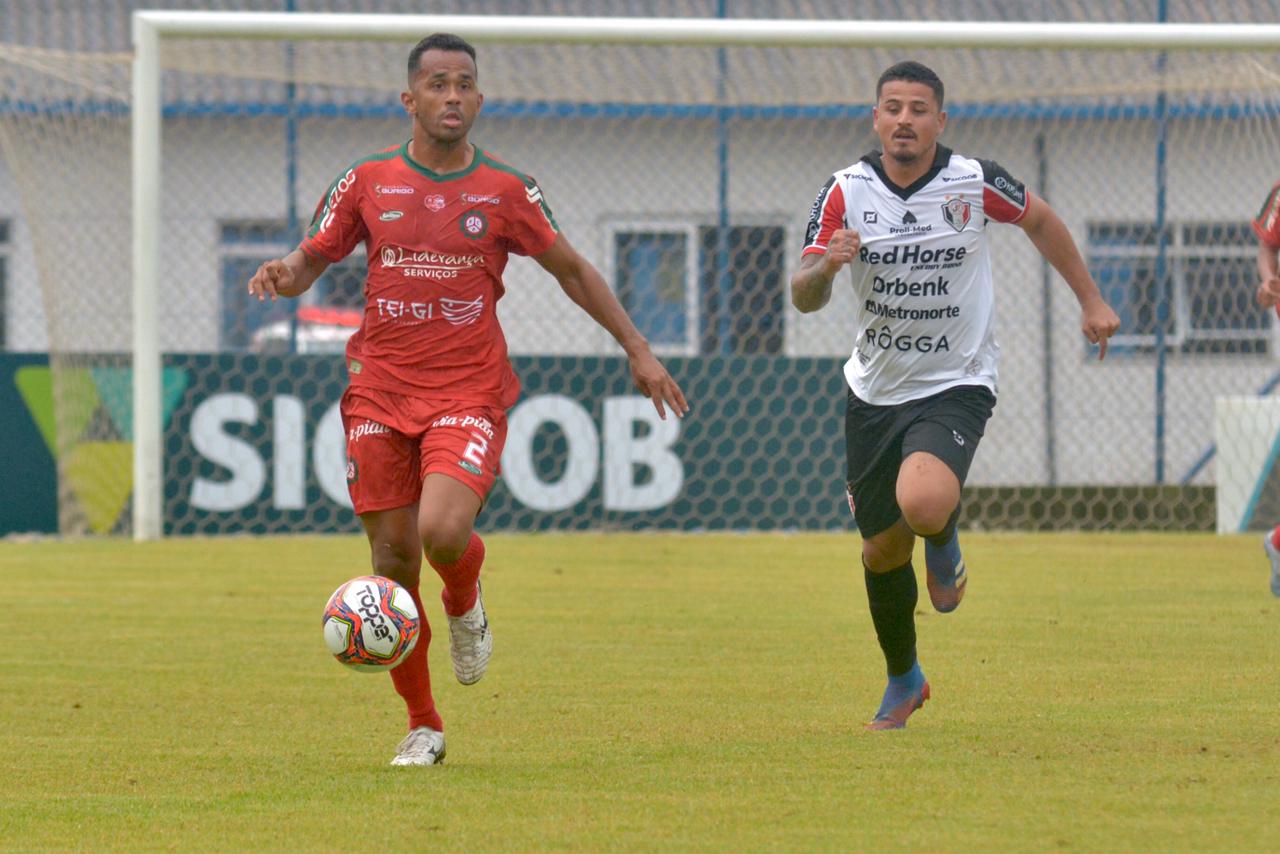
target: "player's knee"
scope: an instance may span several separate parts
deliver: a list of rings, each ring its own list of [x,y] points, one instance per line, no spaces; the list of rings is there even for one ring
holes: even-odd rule
[[[415,543],[411,549],[408,544],[383,543],[373,548],[371,561],[373,574],[387,577],[406,587],[412,587],[418,584],[421,560]]]
[[[864,540],[862,551],[862,560],[864,568],[874,573],[886,572],[897,568],[908,562],[911,558],[911,539],[901,540],[895,538],[885,540]]]
[[[905,564],[909,559],[910,555],[892,554],[883,550],[864,550],[862,556],[863,568],[873,573],[880,573],[887,572]]]
[[[438,519],[424,522],[420,525],[423,547],[430,561],[436,564],[451,564],[460,559],[465,552],[471,537],[472,529],[471,525],[447,519]]]
[[[932,495],[916,495],[911,497],[899,496],[899,503],[904,519],[912,531],[919,536],[933,536],[942,531],[947,526],[956,505],[942,496]]]

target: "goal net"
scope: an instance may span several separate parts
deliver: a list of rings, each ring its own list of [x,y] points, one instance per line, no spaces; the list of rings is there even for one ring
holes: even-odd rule
[[[947,147],[999,163],[1061,214],[1122,324],[1103,363],[1081,337],[1075,298],[1016,226],[991,226],[1001,360],[999,402],[969,478],[963,524],[990,528],[1117,527],[1213,528],[1220,443],[1261,447],[1236,472],[1240,529],[1263,523],[1276,423],[1246,407],[1215,420],[1216,397],[1267,395],[1280,375],[1274,314],[1254,304],[1256,240],[1249,226],[1280,174],[1280,40],[1275,27],[1147,29],[1037,25],[999,45],[1004,25],[664,19],[619,20],[594,35],[583,18],[543,19],[545,28],[519,30],[520,19],[294,15],[295,30],[216,14],[190,16],[181,35],[155,25],[159,112],[145,113],[129,53],[0,44],[0,245],[8,374],[55,467],[58,530],[136,535],[357,529],[346,494],[345,441],[336,406],[347,379],[341,350],[362,308],[363,250],[333,267],[302,300],[259,305],[244,288],[256,266],[295,247],[325,190],[357,159],[406,139],[411,130],[399,102],[409,48],[428,31],[453,30],[476,43],[484,109],[471,134],[477,145],[537,179],[563,233],[599,269],[684,388],[694,410],[683,422],[658,422],[633,388],[620,350],[531,259],[512,258],[499,311],[524,393],[511,415],[502,476],[481,521],[491,529],[835,529],[852,525],[843,495],[843,363],[853,344],[855,295],[842,275],[825,310],[802,316],[789,305],[788,276],[798,266],[811,201],[828,176],[878,146],[869,117],[880,72],[907,57],[935,68],[947,86]],[[145,123],[154,117],[160,147],[150,151]]]

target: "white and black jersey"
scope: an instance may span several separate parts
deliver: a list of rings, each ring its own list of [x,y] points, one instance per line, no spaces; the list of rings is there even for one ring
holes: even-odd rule
[[[870,404],[887,405],[919,399],[958,385],[982,385],[996,392],[998,346],[993,329],[993,286],[986,228],[989,221],[1016,223],[1025,215],[1030,199],[1022,183],[992,161],[967,158],[939,145],[931,169],[909,187],[898,187],[885,176],[880,152],[870,153],[851,166],[834,174],[819,193],[811,212],[803,254],[824,253],[834,230],[856,229],[862,240],[858,257],[850,264],[857,303],[854,320],[857,332],[852,354],[845,366],[845,377],[854,394]]]

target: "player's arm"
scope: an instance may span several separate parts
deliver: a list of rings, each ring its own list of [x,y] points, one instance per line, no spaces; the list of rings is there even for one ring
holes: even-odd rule
[[[1023,229],[1042,256],[1058,271],[1076,296],[1082,311],[1081,331],[1089,341],[1100,345],[1100,359],[1105,358],[1108,339],[1119,329],[1119,318],[1103,297],[1092,277],[1066,225],[1045,201],[1028,193],[1027,211],[1017,223]]]
[[[562,234],[558,234],[551,247],[533,257],[541,266],[554,276],[568,297],[581,307],[622,346],[629,360],[634,382],[639,390],[651,399],[660,417],[665,419],[667,405],[678,417],[687,414],[689,407],[679,386],[652,352],[647,341],[639,331],[595,267],[575,250]]]
[[[1277,256],[1280,251],[1280,247],[1272,246],[1260,237],[1258,242],[1257,263],[1260,279],[1256,292],[1258,304],[1265,308],[1275,307],[1280,300],[1280,263]]]
[[[833,281],[837,273],[857,256],[860,246],[860,235],[856,230],[838,229],[832,233],[825,252],[809,252],[803,255],[799,269],[790,278],[792,303],[802,313],[814,312],[825,306],[829,300]]]
[[[262,264],[248,282],[248,292],[261,300],[270,299],[274,301],[278,297],[296,297],[307,291],[329,265],[328,261],[320,257],[307,254],[300,249],[296,249],[281,259],[273,259]]]

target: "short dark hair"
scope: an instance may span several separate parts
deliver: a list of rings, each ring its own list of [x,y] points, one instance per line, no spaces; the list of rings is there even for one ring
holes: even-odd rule
[[[474,47],[461,37],[451,33],[438,32],[423,38],[410,52],[407,65],[408,76],[411,83],[419,69],[421,57],[424,53],[430,50],[437,50],[459,52],[465,52],[476,62],[476,51]]]
[[[876,100],[879,101],[883,86],[889,81],[903,81],[928,85],[933,90],[940,110],[944,103],[944,84],[934,71],[921,63],[914,61],[903,61],[893,65],[884,71],[877,82],[876,93]]]

